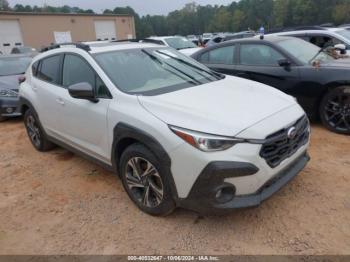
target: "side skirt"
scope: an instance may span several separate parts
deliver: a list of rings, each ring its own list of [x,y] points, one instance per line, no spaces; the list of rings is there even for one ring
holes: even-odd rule
[[[47,136],[49,140],[55,144],[72,152],[77,155],[81,156],[83,158],[96,164],[113,173],[116,174],[116,170],[114,170],[113,166],[106,163],[87,154],[59,140],[50,136]]]

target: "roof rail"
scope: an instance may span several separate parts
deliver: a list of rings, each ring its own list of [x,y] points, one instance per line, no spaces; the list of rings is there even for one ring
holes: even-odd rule
[[[145,38],[147,39],[130,39],[118,40],[114,40],[110,42],[116,43],[121,42],[121,43],[124,42],[141,43],[149,43],[161,45],[158,40],[151,39]]]
[[[112,40],[111,42],[115,43],[122,42],[139,42],[143,40],[144,39],[125,39],[121,40]]]
[[[51,45],[43,48],[42,47],[41,52],[45,52],[51,50],[59,48],[63,46],[76,46],[74,47],[79,48],[87,52],[91,51],[91,50],[90,46],[82,43],[77,43],[71,42],[73,43],[69,43],[53,44]]]

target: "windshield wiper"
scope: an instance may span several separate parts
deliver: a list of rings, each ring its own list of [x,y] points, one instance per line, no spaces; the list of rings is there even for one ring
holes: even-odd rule
[[[224,76],[223,75],[218,73],[211,70],[209,71],[202,68],[184,60],[180,58],[170,55],[159,50],[156,51],[161,54],[169,57],[174,59],[179,62],[187,65],[193,68],[202,72],[204,72],[214,77],[219,80],[224,78]],[[213,79],[211,79],[206,76],[202,74],[200,74],[206,78],[206,79],[211,81]]]
[[[156,56],[149,52],[145,49],[141,49],[141,51],[147,55],[152,59],[155,60],[162,65],[165,64],[170,67],[174,69],[192,80],[188,81],[190,80],[186,79],[172,71],[170,71],[186,81],[191,83],[195,85],[202,84],[202,83],[192,76],[186,73],[172,65],[164,61],[163,61]],[[168,71],[170,70],[164,69]]]

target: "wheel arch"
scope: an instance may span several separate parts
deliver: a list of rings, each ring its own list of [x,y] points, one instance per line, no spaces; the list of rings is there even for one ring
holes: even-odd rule
[[[34,110],[33,111],[37,116],[37,113],[34,108],[30,101],[25,98],[21,97],[20,96],[20,101],[19,106],[20,112],[21,112],[23,116],[28,109]]]
[[[125,123],[119,123],[114,127],[113,134],[113,140],[111,156],[112,164],[114,170],[118,171],[118,167],[121,156],[125,149],[131,145],[135,143],[139,143],[143,145],[151,151],[164,165],[164,169],[170,181],[171,185],[172,194],[175,200],[178,198],[177,190],[175,184],[171,171],[171,160],[165,149],[162,146],[153,136],[142,130],[138,128]]]

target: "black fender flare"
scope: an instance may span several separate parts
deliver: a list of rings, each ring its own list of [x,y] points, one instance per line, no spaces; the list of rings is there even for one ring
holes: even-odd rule
[[[46,132],[41,123],[40,118],[32,103],[27,99],[22,97],[21,98],[20,96],[19,101],[20,99],[19,106],[20,111],[24,117],[24,111],[23,111],[25,106],[29,108],[34,114],[37,119],[39,125],[43,132],[46,137],[48,137],[48,136]]]
[[[170,185],[175,202],[178,198],[177,190],[173,176],[171,172],[171,160],[168,154],[159,142],[153,136],[142,130],[138,128],[122,122],[120,122],[114,127],[113,134],[113,140],[111,156],[112,165],[114,170],[118,171],[118,166],[119,162],[122,152],[127,146],[124,145],[123,141],[132,140],[145,146],[164,164],[164,169],[169,180],[171,184]]]
[[[20,97],[19,100],[19,106],[20,112],[23,114],[24,113],[23,110],[25,106],[29,108],[34,112],[37,117],[38,115],[34,107],[31,102],[27,99],[23,97]]]

